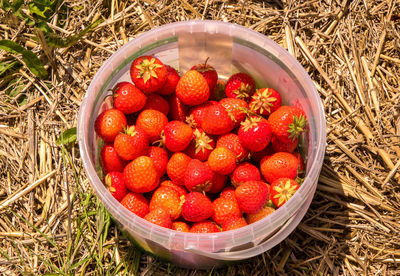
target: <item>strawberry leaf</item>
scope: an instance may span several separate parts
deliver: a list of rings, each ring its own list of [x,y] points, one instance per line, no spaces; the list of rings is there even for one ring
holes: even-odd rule
[[[69,129],[68,129],[63,132],[57,140],[57,144],[62,145],[70,144],[75,142],[77,137],[77,131],[76,127],[74,127]]]

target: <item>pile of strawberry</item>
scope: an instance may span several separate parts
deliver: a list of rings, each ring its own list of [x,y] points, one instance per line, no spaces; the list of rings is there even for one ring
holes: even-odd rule
[[[124,206],[137,215],[155,224],[178,231],[204,233],[232,230],[262,219],[287,202],[297,190],[304,170],[304,162],[300,154],[296,151],[299,137],[306,125],[305,111],[293,106],[281,106],[281,95],[272,88],[256,88],[254,79],[246,73],[238,73],[231,76],[226,83],[218,79],[217,71],[206,62],[195,66],[180,77],[176,70],[152,56],[141,56],[132,63],[130,73],[133,84],[128,82],[118,83],[113,90],[113,108],[102,112],[97,118],[95,124],[96,133],[105,143],[101,151],[101,164],[105,175],[104,182],[113,196]]]

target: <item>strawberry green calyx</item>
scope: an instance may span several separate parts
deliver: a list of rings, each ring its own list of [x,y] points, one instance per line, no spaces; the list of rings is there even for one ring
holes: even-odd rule
[[[204,155],[206,149],[211,150],[213,150],[213,148],[210,144],[213,140],[208,136],[207,136],[205,132],[202,132],[202,133],[197,129],[193,132],[196,138],[196,142],[195,149],[196,147],[195,153],[198,154],[201,150]]]
[[[246,131],[246,133],[249,129],[257,126],[259,122],[261,122],[263,119],[259,117],[248,117],[246,120],[241,123],[241,124],[243,127],[244,131]]]
[[[290,180],[288,180],[284,183],[285,182],[281,182],[279,186],[274,187],[274,188],[277,193],[274,197],[275,198],[279,198],[278,206],[279,204],[279,206],[286,202],[291,198],[298,188],[298,186],[292,185]]]
[[[156,75],[155,69],[163,67],[162,66],[162,65],[155,63],[155,58],[150,59],[152,60],[147,59],[143,59],[143,61],[138,65],[136,65],[136,68],[139,69],[139,73],[137,76],[137,78],[143,78],[145,84],[151,77],[158,78],[157,73]]]
[[[157,146],[161,148],[165,148],[165,139],[166,139],[165,137],[164,130],[162,130],[160,135],[160,139],[153,142],[152,145],[153,145]]]
[[[249,97],[249,93],[251,92],[253,87],[250,85],[249,84],[241,83],[241,86],[237,89],[232,92],[236,95],[237,95],[237,98],[241,99],[245,99]]]
[[[293,119],[293,123],[288,125],[289,130],[288,128],[289,137],[293,142],[304,130],[305,132],[305,128],[307,121],[306,117],[303,115],[298,116],[294,116]]]
[[[116,192],[116,191],[115,187],[112,187],[112,179],[110,175],[108,173],[105,177],[105,184],[110,192]]]
[[[135,126],[131,126],[127,128],[123,131],[126,133],[126,134],[132,137],[134,137],[138,132],[136,130]]]
[[[272,92],[269,88],[265,89],[258,89],[252,98],[255,100],[250,104],[250,106],[251,110],[258,111],[262,113],[265,111],[270,112],[272,107],[275,105],[272,103],[277,101],[276,97],[271,96]]]
[[[191,115],[186,117],[186,120],[185,120],[188,125],[193,128],[197,127],[197,124],[195,120],[193,115],[191,113]]]

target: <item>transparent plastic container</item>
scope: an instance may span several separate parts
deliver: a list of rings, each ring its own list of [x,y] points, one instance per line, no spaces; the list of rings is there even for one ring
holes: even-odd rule
[[[99,70],[92,81],[82,102],[78,120],[78,140],[84,169],[95,192],[125,234],[135,243],[145,250],[163,259],[171,261],[179,266],[193,268],[206,268],[215,267],[233,261],[240,261],[260,254],[276,245],[287,237],[297,226],[306,212],[312,200],[323,161],[326,140],[325,117],[321,101],[309,76],[299,63],[285,50],[264,35],[238,25],[216,21],[186,21],[165,25],[147,32],[130,41],[110,57]],[[130,81],[129,68],[132,61],[140,55],[155,55],[166,63],[185,73],[189,66],[203,61],[209,56],[209,63],[215,66],[220,77],[225,78],[238,71],[246,72],[255,77],[258,87],[272,87],[281,93],[284,103],[301,107],[306,112],[308,119],[308,130],[301,138],[302,149],[306,157],[306,179],[300,188],[288,202],[266,218],[245,227],[231,231],[209,234],[182,233],[154,225],[128,211],[107,191],[100,178],[99,155],[101,144],[94,132],[94,121],[99,113],[110,106],[109,98],[111,88],[120,81]]]

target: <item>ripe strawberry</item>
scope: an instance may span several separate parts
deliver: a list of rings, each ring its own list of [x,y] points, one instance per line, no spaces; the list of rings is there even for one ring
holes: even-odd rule
[[[190,109],[188,115],[190,115],[186,117],[186,121],[190,126],[194,128],[196,127],[200,127],[203,119],[204,118],[205,110],[210,106],[217,104],[219,102],[213,101],[208,101],[204,103],[193,107]]]
[[[269,196],[269,191],[268,187],[266,183],[261,181],[247,181],[235,189],[235,194],[239,207],[242,212],[251,214],[259,212],[263,207],[267,201]]]
[[[243,146],[250,150],[255,152],[263,150],[270,142],[272,134],[271,128],[266,120],[259,117],[254,116],[247,119],[242,123],[239,129],[238,134],[240,142]]]
[[[210,100],[218,101],[226,97],[225,92],[226,81],[222,80],[218,80],[216,85],[213,91],[210,91]]]
[[[207,64],[207,60],[202,64],[198,64],[192,67],[190,70],[195,70],[199,72],[205,79],[208,85],[210,93],[214,92],[213,91],[216,86],[218,79],[218,75],[214,67],[211,66]]]
[[[235,190],[232,186],[228,186],[226,187],[222,190],[220,194],[220,198],[223,198],[232,200],[236,201]]]
[[[127,121],[125,116],[120,110],[113,108],[114,109],[109,109],[103,112],[96,118],[95,125],[95,130],[98,136],[106,142],[113,142],[118,133],[122,132],[127,125]]]
[[[271,194],[270,198],[277,208],[281,207],[284,204],[290,199],[299,188],[299,184],[294,180],[289,178],[280,178],[272,182],[270,189]]]
[[[136,126],[142,129],[148,136],[150,143],[160,139],[160,137],[161,133],[168,121],[167,117],[161,112],[157,110],[150,109],[148,110],[143,110],[139,115],[136,121]]]
[[[126,161],[125,161],[119,157],[115,150],[114,146],[111,144],[106,144],[102,147],[100,155],[100,163],[104,173],[112,172],[116,171],[117,172],[122,172],[126,164]]]
[[[242,110],[244,109],[248,109],[248,105],[244,100],[236,98],[224,98],[219,102],[222,106],[226,107],[225,108],[231,116],[232,117],[235,124],[235,128],[239,126],[241,122],[245,120],[246,116],[246,113]]]
[[[250,224],[260,220],[267,216],[271,214],[276,210],[266,205],[264,205],[264,207],[258,212],[254,214],[246,214],[246,220],[248,224]]]
[[[150,93],[155,91],[161,88],[164,84],[166,80],[167,76],[167,70],[162,62],[158,59],[152,56],[142,56],[135,59],[132,64],[130,68],[130,75],[132,80],[136,87],[140,89],[143,93]]]
[[[173,183],[173,182],[169,180],[164,180],[160,185],[160,187],[165,186],[165,187],[169,187],[173,189],[178,193],[179,197],[183,196],[188,193],[187,192],[186,189],[182,186],[177,185]]]
[[[211,169],[204,163],[196,159],[192,159],[189,163],[186,170],[184,180],[184,184],[186,188],[190,191],[202,192],[206,192],[210,190],[211,186],[211,181],[213,177],[213,173]]]
[[[167,173],[169,177],[174,184],[180,185],[184,185],[184,179],[186,170],[188,165],[191,160],[191,158],[185,154],[183,153],[174,153],[170,158],[167,164]]]
[[[221,147],[217,147],[217,148],[213,150],[209,156],[208,160],[208,164],[213,171],[220,174],[227,175],[233,172],[233,171],[236,167],[236,157],[234,152],[226,148]]]
[[[269,115],[276,110],[281,106],[281,98],[279,93],[273,89],[271,88],[261,88],[256,91],[251,100],[249,104],[250,108],[250,110],[260,115],[268,116]]]
[[[190,70],[183,75],[180,79],[176,87],[176,96],[185,104],[190,106],[202,104],[208,100],[210,95],[210,91],[207,82],[203,76],[199,72],[195,70]]]
[[[167,75],[166,80],[162,87],[158,90],[155,92],[157,93],[164,96],[171,95],[175,90],[177,84],[180,78],[176,70],[172,67],[168,65],[165,65],[167,71]]]
[[[272,135],[271,144],[272,147],[275,152],[286,152],[293,153],[293,151],[297,148],[298,142],[298,138],[293,139],[295,140],[287,141],[282,141],[278,138],[276,136]]]
[[[260,164],[261,161],[264,157],[269,156],[270,156],[275,153],[272,147],[271,142],[267,147],[260,151],[256,152],[250,152],[251,161],[252,159],[256,164]]]
[[[220,104],[217,104],[210,106],[205,110],[203,120],[201,124],[201,128],[208,134],[215,135],[220,135],[225,134],[231,131],[234,127],[233,116],[229,114],[227,110]]]
[[[129,163],[124,169],[123,173],[125,178],[126,187],[131,191],[137,193],[142,193],[149,192],[155,189],[159,182],[159,178],[156,170],[152,160],[146,156],[140,156],[134,160]]]
[[[152,223],[160,226],[163,227],[171,229],[172,227],[172,221],[170,215],[168,211],[162,208],[156,208],[148,213],[144,218],[146,220]]]
[[[138,157],[146,154],[149,148],[149,142],[146,133],[139,127],[131,126],[126,129],[125,133],[119,133],[116,137],[114,141],[114,146],[115,150],[119,156],[123,159],[127,161],[132,160]]]
[[[213,176],[211,180],[211,187],[209,191],[207,192],[214,194],[218,193],[219,192],[224,188],[227,181],[228,177],[227,175],[224,175],[213,172]],[[205,165],[209,166],[207,161]]]
[[[238,187],[239,186],[245,182],[253,180],[255,181],[259,181],[261,180],[261,176],[258,168],[255,166],[247,162],[246,162],[239,164],[233,172],[231,176],[231,182],[234,187]]]
[[[130,211],[137,215],[138,216],[143,218],[145,216],[149,213],[149,205],[147,199],[141,194],[129,192],[125,196],[121,201],[121,204]]]
[[[180,232],[189,232],[190,228],[187,223],[179,221],[176,221],[172,223],[172,229]]]
[[[167,116],[169,112],[169,108],[170,109],[168,101],[161,96],[157,94],[152,93],[147,96],[147,101],[144,107],[143,106],[143,110],[150,109],[152,109],[157,110],[161,112],[165,115]]]
[[[239,138],[236,134],[230,133],[229,133],[219,137],[217,141],[216,147],[223,147],[229,149],[235,153],[237,162],[240,162],[247,158],[249,151],[241,145]]]
[[[217,198],[217,199],[213,201],[214,215],[212,216],[212,220],[216,222],[217,224],[222,225],[225,219],[230,216],[235,216],[239,217],[243,216],[239,208],[237,201],[232,200],[224,198]]]
[[[241,216],[237,217],[238,216],[229,216],[223,221],[222,225],[222,229],[223,231],[227,231],[237,229],[248,225],[245,219]]]
[[[148,148],[147,156],[152,159],[153,163],[159,177],[163,176],[165,174],[168,161],[168,154],[166,150],[162,148],[152,146]]]
[[[203,222],[198,222],[193,224],[189,232],[194,233],[212,233],[219,232],[221,231],[216,224],[210,221],[201,221]]]
[[[170,108],[169,116],[171,120],[176,120],[180,121],[185,122],[186,118],[187,110],[188,108],[182,102],[182,101],[174,94],[169,97],[168,101]]]
[[[206,161],[211,152],[215,147],[215,143],[213,139],[212,139],[208,136],[206,134],[202,129],[194,129],[193,134],[194,138],[186,148],[184,152],[189,156],[192,158],[197,159],[201,161]]]
[[[305,172],[305,163],[303,158],[301,154],[297,152],[294,152],[293,155],[297,158],[299,162],[298,175],[300,177],[304,176]]]
[[[119,201],[123,200],[122,199],[127,193],[128,192],[125,185],[125,181],[122,173],[118,172],[109,172],[105,177],[104,182],[113,197]]]
[[[201,193],[197,192],[191,192],[185,195],[185,200],[182,206],[182,210],[181,214],[184,219],[191,222],[199,222],[207,219],[211,217],[214,212],[213,208],[212,203],[208,197]]]
[[[128,82],[120,82],[114,87],[113,92],[113,104],[115,108],[119,110],[125,114],[131,114],[136,112],[143,108],[146,103],[146,96],[137,88],[132,84]]]
[[[294,179],[296,178],[299,165],[299,160],[293,154],[284,152],[278,152],[269,157],[265,157],[261,160],[260,165],[261,172],[263,176],[268,183],[271,183],[280,178],[289,178]]]
[[[157,208],[163,208],[169,212],[172,220],[174,220],[180,217],[181,209],[181,200],[177,191],[171,187],[162,186],[162,187],[157,188],[154,192],[152,198],[151,198],[149,207],[151,211]]]
[[[292,106],[281,106],[274,112],[269,116],[268,121],[271,127],[273,133],[279,140],[283,142],[287,141],[288,142],[292,141],[298,137],[305,129],[307,122],[306,116],[304,111],[299,108]]]
[[[240,72],[242,73],[237,73],[233,75],[229,78],[225,87],[225,93],[228,98],[239,98],[248,101],[250,97],[254,94],[255,90],[255,82],[253,78],[247,74]]]
[[[171,121],[165,125],[164,130],[164,136],[165,145],[167,149],[173,152],[179,152],[184,150],[189,144],[193,138],[193,132],[192,128],[188,125],[180,121]]]

